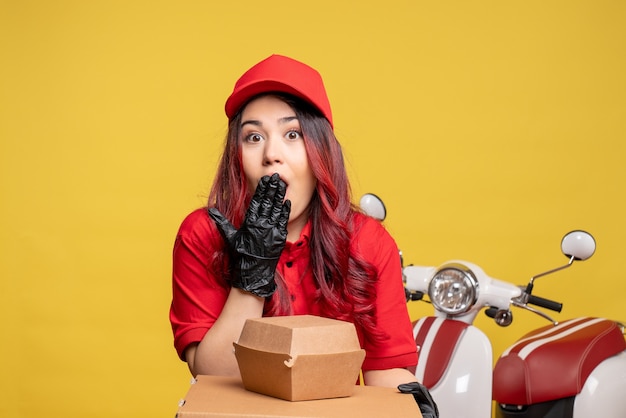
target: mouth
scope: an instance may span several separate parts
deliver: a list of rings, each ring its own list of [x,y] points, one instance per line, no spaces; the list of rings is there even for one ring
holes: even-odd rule
[[[285,184],[285,196],[287,195],[289,188],[289,181],[284,178],[280,173],[278,173],[274,172],[276,173],[273,173],[265,174],[270,177],[274,174],[278,174],[279,175],[279,179]],[[260,180],[261,179],[257,180],[257,185]],[[286,196],[284,200],[287,200]]]
[[[271,177],[273,174],[277,174],[279,175],[279,179],[287,186],[289,186],[289,182],[279,173],[275,172],[276,173],[266,174]]]

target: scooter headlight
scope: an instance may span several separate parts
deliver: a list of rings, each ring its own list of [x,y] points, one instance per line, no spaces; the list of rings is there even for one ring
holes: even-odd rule
[[[467,267],[461,264],[447,264],[439,268],[430,282],[428,291],[430,299],[434,306],[439,310],[450,315],[459,315],[469,311],[472,306],[476,303],[478,292],[478,282],[472,271]]]

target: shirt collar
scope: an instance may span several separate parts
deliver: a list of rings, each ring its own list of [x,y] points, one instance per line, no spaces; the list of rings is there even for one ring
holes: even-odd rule
[[[300,236],[297,241],[293,242],[288,242],[286,243],[286,247],[297,247],[308,246],[309,238],[310,240],[311,226],[311,222],[312,221],[308,220],[305,225],[301,232]]]

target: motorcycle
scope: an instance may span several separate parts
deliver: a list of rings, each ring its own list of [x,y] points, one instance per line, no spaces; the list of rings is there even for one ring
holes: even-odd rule
[[[462,260],[451,260],[437,267],[408,265],[403,267],[403,271],[407,301],[428,301],[434,306],[434,315],[415,320],[413,331],[419,354],[419,362],[413,373],[429,390],[439,408],[440,416],[448,418],[487,418],[492,414],[492,399],[496,403],[495,416],[499,418],[563,418],[567,417],[578,418],[597,416],[608,418],[624,417],[626,413],[626,397],[622,393],[626,385],[626,344],[623,325],[618,322],[602,318],[586,317],[557,322],[539,308],[560,312],[563,304],[533,294],[535,280],[569,267],[575,262],[588,259],[595,251],[595,240],[588,232],[577,230],[566,234],[561,242],[561,249],[568,259],[568,263],[532,277],[526,286],[518,286],[490,277],[478,265]],[[508,348],[500,355],[494,368],[492,346],[485,333],[472,324],[481,310],[503,328],[513,322],[512,307],[528,310],[548,320],[551,324],[529,332]],[[364,211],[382,221],[386,216],[385,206],[375,194],[365,194],[359,202]]]

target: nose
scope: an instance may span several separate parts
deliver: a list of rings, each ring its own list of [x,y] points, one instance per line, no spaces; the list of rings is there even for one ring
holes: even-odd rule
[[[266,167],[274,164],[278,164],[283,162],[283,155],[280,138],[269,137],[265,142],[264,152],[263,157],[263,163]]]

